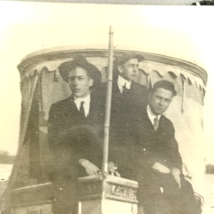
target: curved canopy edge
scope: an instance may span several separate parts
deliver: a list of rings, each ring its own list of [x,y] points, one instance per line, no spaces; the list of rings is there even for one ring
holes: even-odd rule
[[[28,70],[33,66],[37,65],[39,63],[56,60],[56,61],[60,60],[59,61],[72,58],[76,55],[79,54],[85,55],[87,57],[107,57],[109,52],[105,49],[77,49],[75,50],[68,50],[56,51],[52,50],[51,52],[47,52],[32,56],[29,55],[29,57],[25,57],[18,66],[20,73],[22,79],[25,74],[26,74],[26,70]],[[166,64],[174,66],[178,66],[185,69],[190,73],[197,76],[203,80],[204,85],[206,85],[207,81],[207,74],[205,70],[195,64],[179,59],[162,55],[137,51],[131,51],[114,49],[114,55],[117,56],[121,55],[125,52],[132,52],[136,54],[140,54],[143,55],[146,61],[152,61]]]

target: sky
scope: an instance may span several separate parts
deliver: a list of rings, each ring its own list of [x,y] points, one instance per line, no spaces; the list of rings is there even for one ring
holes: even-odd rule
[[[17,150],[19,131],[19,122],[21,106],[21,98],[19,86],[20,78],[17,66],[26,55],[32,52],[47,48],[65,45],[76,45],[96,47],[101,46],[108,49],[108,34],[109,24],[114,26],[114,47],[129,47],[134,50],[138,50],[166,55],[193,62],[206,70],[209,76],[208,80],[204,111],[204,134],[206,150],[206,158],[208,163],[214,163],[214,158],[212,152],[214,148],[213,143],[213,133],[211,119],[214,118],[214,102],[212,98],[214,91],[214,67],[213,63],[214,49],[214,30],[211,22],[214,18],[212,7],[150,6],[92,5],[61,3],[0,2],[0,54],[1,66],[0,77],[1,81],[0,88],[2,98],[0,101],[0,150],[5,150],[14,155]]]

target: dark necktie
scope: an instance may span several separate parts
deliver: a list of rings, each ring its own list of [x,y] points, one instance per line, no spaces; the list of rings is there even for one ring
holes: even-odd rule
[[[126,94],[127,93],[129,92],[129,89],[127,89],[126,84],[126,82],[123,87],[123,89],[122,93]]]
[[[156,116],[154,120],[154,126],[153,124],[154,127],[155,132],[158,128],[159,126],[159,123],[158,116]]]
[[[81,116],[81,117],[85,117],[84,105],[83,107],[84,103],[84,101],[82,101],[80,107],[79,111]]]

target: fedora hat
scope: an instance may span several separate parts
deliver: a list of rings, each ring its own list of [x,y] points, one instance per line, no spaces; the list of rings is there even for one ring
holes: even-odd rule
[[[92,86],[96,86],[100,84],[101,82],[101,74],[97,67],[87,61],[86,57],[82,55],[76,55],[73,59],[62,63],[59,67],[59,71],[63,79],[67,82],[68,78],[68,74],[69,72],[77,67],[80,67],[86,70],[89,77],[93,79],[94,81],[94,85]]]

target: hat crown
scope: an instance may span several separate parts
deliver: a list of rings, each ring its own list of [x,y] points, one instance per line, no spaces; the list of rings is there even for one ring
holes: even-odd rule
[[[88,63],[88,62],[85,56],[78,54],[80,55],[76,55],[73,59],[73,62],[71,62],[77,65],[84,65]]]
[[[67,81],[68,72],[77,67],[80,67],[86,70],[88,75],[94,80],[94,86],[98,86],[101,82],[101,74],[97,67],[94,65],[88,62],[85,56],[80,54],[77,54],[72,60],[64,62],[59,66],[59,71],[64,80]]]
[[[135,53],[131,52],[123,52],[123,53],[115,58],[115,63],[116,61],[117,65],[119,65],[126,62],[127,61],[133,58],[139,59],[137,60],[140,62],[144,60],[144,57],[140,54]]]

